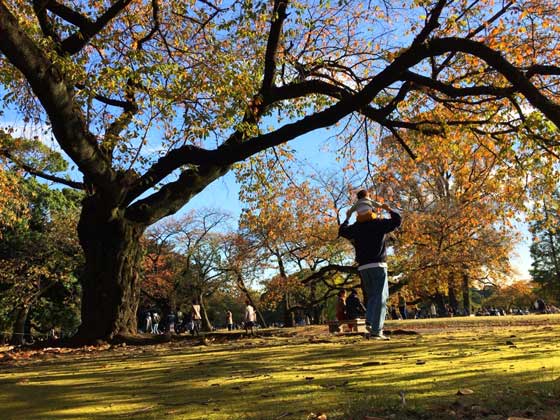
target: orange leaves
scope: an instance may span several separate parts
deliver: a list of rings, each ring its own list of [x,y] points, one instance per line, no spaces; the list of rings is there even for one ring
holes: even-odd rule
[[[29,212],[25,198],[18,184],[18,175],[12,172],[8,172],[2,167],[2,163],[0,160],[0,239],[2,236],[2,231],[6,228],[12,227],[24,218]]]

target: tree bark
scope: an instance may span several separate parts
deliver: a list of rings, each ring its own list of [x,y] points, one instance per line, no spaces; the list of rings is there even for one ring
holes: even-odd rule
[[[469,282],[469,277],[466,271],[464,273],[463,271],[462,282],[463,305],[465,315],[468,316],[471,314],[471,300]]]
[[[84,199],[82,212],[78,226],[79,239],[85,254],[85,268],[81,279],[82,287],[82,306],[81,310],[82,322],[75,338],[76,342],[91,342],[97,340],[112,340],[119,336],[129,336],[137,333],[137,311],[140,293],[139,270],[142,251],[140,240],[146,226],[131,222],[123,217],[124,212],[117,208],[107,206],[102,198],[93,196]]]
[[[26,304],[19,306],[16,310],[16,314],[13,329],[11,340],[11,344],[16,345],[21,345],[25,344],[25,324],[30,310],[30,306]]]
[[[245,285],[242,275],[238,272],[236,272],[236,284],[239,290],[243,292],[247,300],[248,300],[255,310],[263,328],[267,328],[267,324],[260,310],[258,305],[256,305],[249,291]]]
[[[436,290],[436,293],[434,298],[438,311],[438,313],[442,315],[446,315],[447,314],[447,310],[445,306],[445,302],[443,293],[442,293],[438,290]]]
[[[212,326],[208,317],[203,298],[203,293],[199,294],[198,299],[201,309],[202,326],[201,327],[202,331],[204,331],[208,332],[212,331]]]

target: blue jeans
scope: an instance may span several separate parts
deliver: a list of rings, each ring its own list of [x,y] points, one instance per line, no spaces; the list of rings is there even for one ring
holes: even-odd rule
[[[382,332],[386,313],[386,305],[389,295],[387,276],[387,269],[384,267],[374,267],[359,271],[367,297],[366,318],[366,323],[371,326],[373,334],[378,334]]]

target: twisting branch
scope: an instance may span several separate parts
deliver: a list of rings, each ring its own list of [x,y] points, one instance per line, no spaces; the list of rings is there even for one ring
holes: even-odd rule
[[[76,11],[68,7],[53,0],[42,0],[48,10],[57,16],[69,23],[76,26],[80,29],[85,29],[91,26],[95,23],[87,17]]]
[[[98,94],[97,94],[93,96],[94,99],[107,105],[112,106],[123,108],[125,110],[130,110],[131,105],[129,101],[125,101],[118,99],[109,98]],[[87,87],[83,84],[77,84],[74,86],[78,89],[84,89]]]
[[[560,76],[560,67],[556,66],[548,65],[533,65],[526,69],[525,73],[525,77],[529,79],[536,75],[553,75]]]
[[[514,2],[510,1],[485,22],[469,32],[466,36],[466,39],[472,39],[476,35],[487,28],[500,17],[512,6]],[[438,67],[434,69],[433,74],[434,80],[439,73],[443,70],[456,55],[456,52],[451,52],[443,61]],[[458,19],[462,17],[462,15],[457,18]]]
[[[110,162],[98,147],[97,138],[88,130],[82,113],[76,112],[75,101],[72,91],[66,83],[59,66],[53,63],[44,51],[36,45],[34,41],[21,30],[18,21],[6,6],[5,2],[0,2],[0,51],[25,77],[34,93],[41,101],[51,123],[53,133],[62,148],[78,166],[84,175],[100,189],[109,189],[113,187],[112,181],[116,176]]]
[[[410,157],[414,160],[416,160],[417,156],[415,154],[410,148],[408,145],[400,135],[397,130],[393,127],[389,126],[388,128],[399,143],[405,150]]]
[[[44,179],[50,181],[62,184],[68,186],[72,188],[83,190],[85,189],[85,185],[80,182],[69,180],[56,176],[42,172],[21,161],[14,156],[9,150],[5,149],[0,149],[0,154],[8,159],[18,167],[30,174]]]
[[[148,41],[158,32],[160,28],[159,11],[159,4],[157,0],[152,0],[152,13],[153,25],[151,31],[137,42],[137,49],[142,50],[144,43]]]
[[[80,30],[67,38],[62,43],[62,50],[71,55],[78,53],[90,40],[102,30],[103,30],[108,23],[130,4],[132,0],[117,0],[113,5],[94,22],[82,22],[79,26]]]
[[[439,0],[435,6],[429,14],[429,17],[424,27],[421,31],[415,38],[412,44],[412,46],[420,44],[426,41],[429,36],[439,25],[439,18],[443,9],[448,1],[446,0]]]
[[[403,73],[403,80],[409,81],[419,86],[423,86],[443,93],[449,97],[454,98],[472,96],[477,96],[486,95],[498,97],[507,97],[515,91],[513,87],[476,86],[471,87],[459,88],[453,86],[442,82],[435,79],[418,74],[411,71],[407,71]]]
[[[331,264],[321,268],[317,271],[311,274],[304,279],[301,283],[305,285],[324,278],[328,274],[336,273],[340,273],[357,274],[358,272],[357,267],[353,266],[347,266],[335,264]]]
[[[38,20],[42,31],[45,36],[50,37],[59,47],[61,40],[53,27],[51,19],[47,16],[47,5],[50,0],[33,0],[33,9]]]
[[[116,146],[119,133],[129,124],[134,116],[138,111],[138,106],[135,99],[134,90],[136,86],[132,79],[129,79],[125,88],[125,104],[123,113],[110,125],[106,131],[103,145],[107,152],[112,156],[115,146]]]

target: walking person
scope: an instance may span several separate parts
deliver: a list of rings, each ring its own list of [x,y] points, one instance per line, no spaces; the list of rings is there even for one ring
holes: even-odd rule
[[[228,331],[232,331],[233,329],[233,318],[232,313],[229,309],[226,313],[226,322]]]
[[[256,312],[252,305],[251,305],[249,300],[246,300],[245,317],[245,323],[244,321],[246,333],[248,336],[249,332],[249,328],[251,332],[251,335],[254,335],[254,327],[256,320]]]
[[[154,312],[153,316],[152,314],[152,334],[159,334],[159,325],[160,317],[158,313],[157,312]]]
[[[192,334],[198,336],[200,335],[201,323],[202,318],[201,313],[201,309],[200,305],[194,298],[192,301],[191,316],[192,314]]]
[[[389,294],[388,289],[385,236],[400,226],[402,220],[400,214],[386,204],[382,204],[381,208],[389,212],[391,218],[378,218],[365,222],[359,222],[349,225],[347,219],[339,228],[339,235],[351,241],[354,247],[358,269],[367,298],[366,313],[366,328],[368,332],[368,336],[378,340],[388,340],[389,338],[383,334],[383,327],[386,314],[386,304]]]
[[[152,320],[151,313],[149,312],[147,312],[145,318],[145,333],[151,333],[152,329]]]
[[[430,317],[433,318],[437,318],[438,314],[436,305],[433,303],[431,303],[430,308]]]

